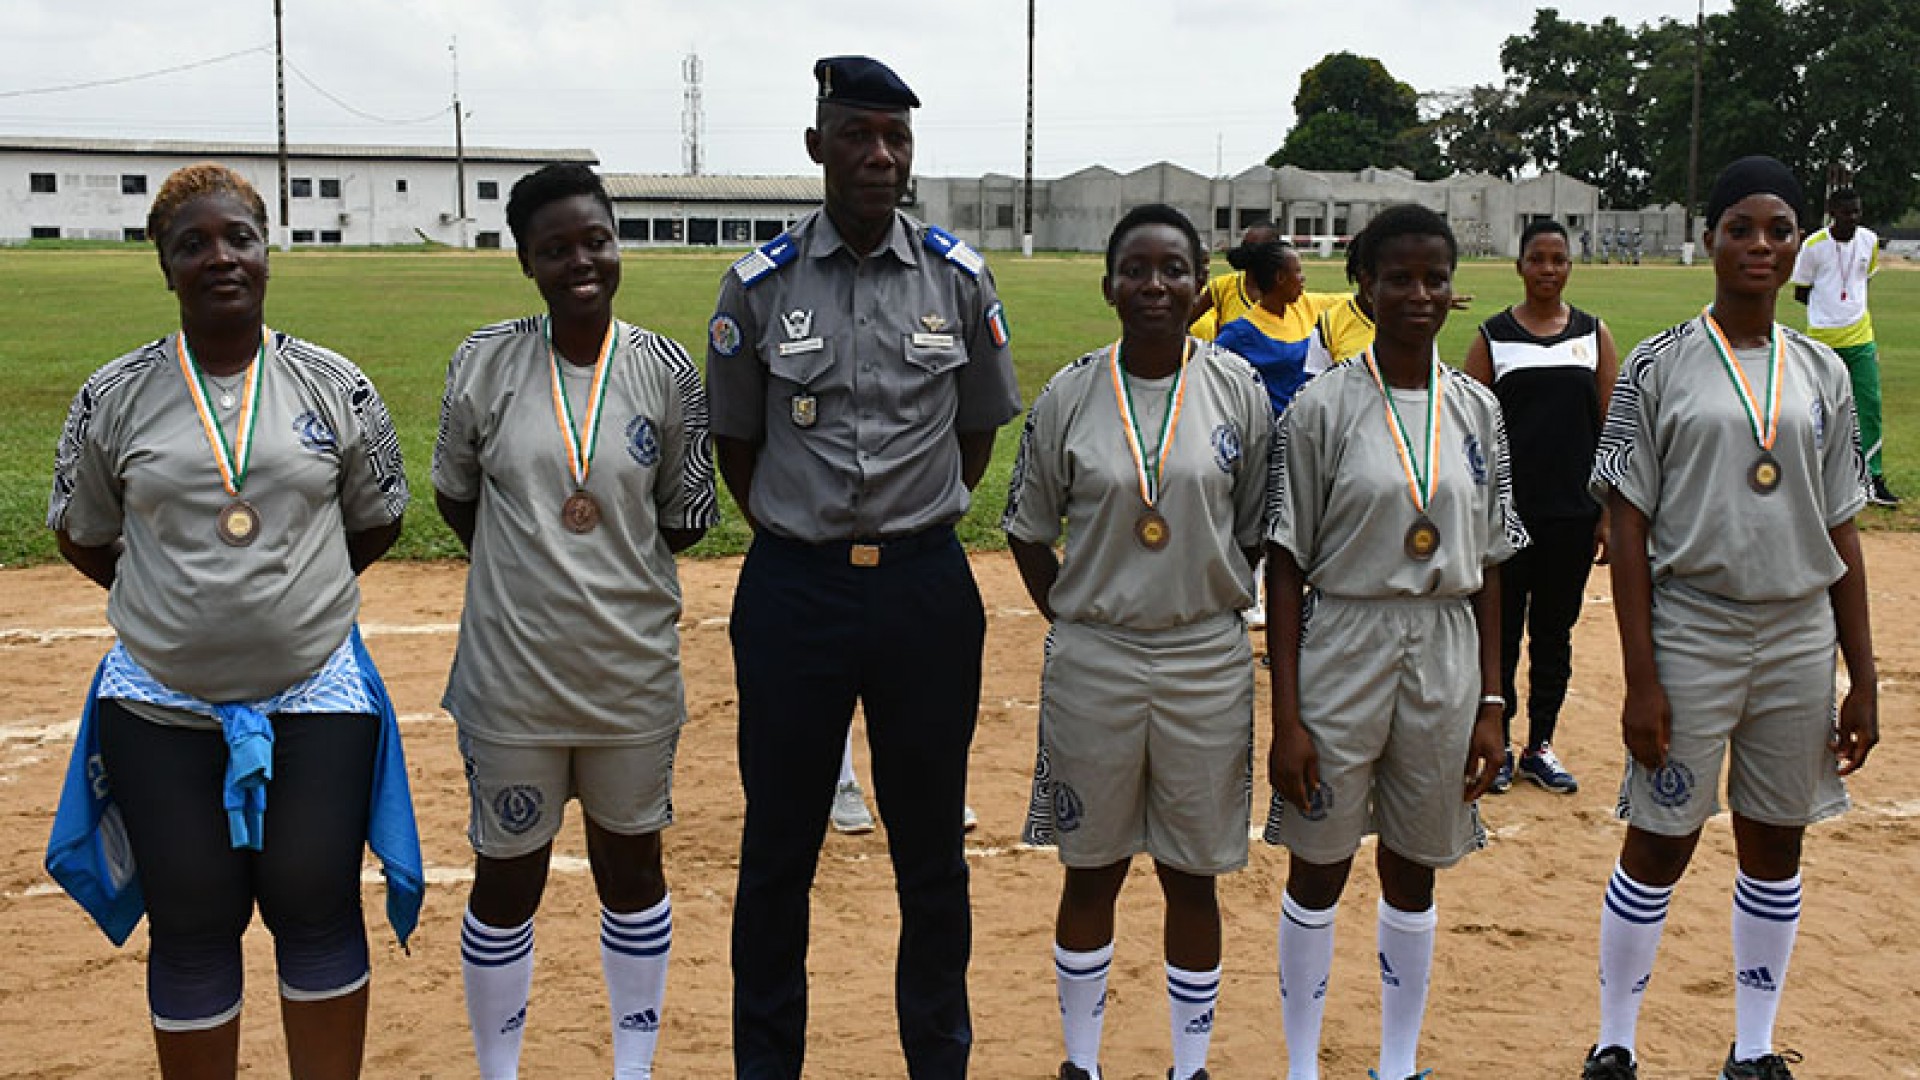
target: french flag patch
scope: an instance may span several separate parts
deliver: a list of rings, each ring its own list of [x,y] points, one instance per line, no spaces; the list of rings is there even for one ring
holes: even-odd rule
[[[992,341],[998,347],[1005,347],[1011,337],[1002,304],[996,301],[989,309],[986,314],[986,320]]]

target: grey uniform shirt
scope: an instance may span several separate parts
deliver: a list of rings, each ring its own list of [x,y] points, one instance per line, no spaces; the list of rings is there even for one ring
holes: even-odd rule
[[[679,727],[685,718],[677,626],[682,600],[674,560],[660,530],[709,528],[717,519],[704,390],[693,362],[677,343],[641,328],[619,323],[587,489],[602,510],[598,527],[581,535],[563,526],[561,506],[575,488],[552,397],[544,318],[527,318],[478,330],[459,347],[450,363],[433,468],[434,487],[450,499],[478,504],[459,643],[443,704],[469,735],[506,744],[611,744],[644,740]],[[576,424],[583,423],[592,369],[563,364]]]
[[[814,211],[777,242],[745,258],[725,275],[710,329],[706,372],[716,434],[760,445],[748,510],[762,526],[783,537],[811,543],[900,537],[961,519],[969,505],[955,433],[991,432],[1019,413],[1020,399],[991,274],[970,248],[959,252],[977,273],[925,245],[925,227],[898,213],[886,244],[863,260],[846,247],[824,211]],[[791,257],[768,269],[766,251],[791,243]]]
[[[1208,342],[1198,342],[1186,368],[1184,398],[1173,440],[1164,452],[1157,508],[1170,525],[1170,543],[1160,552],[1146,550],[1135,537],[1134,527],[1145,508],[1110,373],[1107,348],[1087,354],[1056,373],[1036,400],[1025,424],[1002,525],[1011,538],[1053,545],[1066,522],[1066,554],[1049,599],[1058,619],[1150,630],[1180,626],[1249,606],[1254,600],[1252,571],[1241,551],[1260,544],[1274,415],[1259,377],[1245,360]],[[1160,431],[1173,379],[1131,381],[1144,443],[1150,444]]]
[[[1456,368],[1438,364],[1444,384],[1435,494],[1426,512],[1442,535],[1435,556],[1422,562],[1405,554],[1405,538],[1418,515],[1395,445],[1380,391],[1360,356],[1344,362],[1306,384],[1281,419],[1275,450],[1267,540],[1290,551],[1313,587],[1333,595],[1364,598],[1465,597],[1481,590],[1484,568],[1503,562],[1529,541],[1512,503],[1507,440],[1498,402],[1491,392]],[[1423,457],[1427,390],[1393,390],[1417,458]]]
[[[1617,380],[1594,466],[1591,490],[1601,501],[1613,489],[1648,517],[1650,565],[1656,584],[1672,577],[1698,590],[1739,602],[1756,603],[1802,598],[1831,586],[1846,571],[1827,531],[1851,519],[1865,504],[1866,465],[1860,453],[1852,388],[1846,367],[1829,348],[1790,328],[1777,325],[1782,357],[1779,430],[1772,452],[1781,469],[1779,488],[1764,496],[1750,488],[1747,476],[1760,451],[1745,411],[1700,316],[1648,338],[1632,351]],[[1736,357],[1756,395],[1765,393],[1767,350],[1737,350]]]
[[[216,534],[217,515],[231,502],[176,355],[176,333],[128,354],[97,370],[75,396],[58,448],[47,523],[86,547],[126,540],[108,603],[108,617],[128,652],[146,671],[170,688],[213,703],[264,699],[313,674],[345,639],[357,615],[360,597],[345,535],[391,524],[403,514],[409,497],[398,440],[383,401],[360,369],[333,351],[275,332],[265,356],[251,457],[241,494],[259,513],[258,539],[248,547],[229,547]],[[239,400],[231,409],[215,408],[231,442],[239,415]]]

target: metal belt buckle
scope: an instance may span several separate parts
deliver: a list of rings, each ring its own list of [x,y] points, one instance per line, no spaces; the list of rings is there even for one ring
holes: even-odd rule
[[[853,543],[850,547],[850,563],[854,566],[868,568],[879,566],[881,559],[881,545]]]

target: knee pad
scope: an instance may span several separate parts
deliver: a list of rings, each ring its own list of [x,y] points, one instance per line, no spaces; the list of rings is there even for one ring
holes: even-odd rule
[[[170,1032],[191,1032],[218,1028],[238,1015],[242,1000],[244,977],[241,943],[237,936],[229,940],[152,938],[148,968],[148,998],[154,1028]]]
[[[370,970],[369,954],[363,918],[357,905],[330,920],[274,929],[276,960],[282,997],[296,1001],[325,1000],[354,992],[367,983]]]

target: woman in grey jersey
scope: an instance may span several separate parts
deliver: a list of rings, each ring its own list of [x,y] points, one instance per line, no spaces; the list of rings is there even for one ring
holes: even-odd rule
[[[457,722],[469,782],[476,871],[461,934],[462,966],[473,1039],[483,1080],[517,1076],[533,964],[534,920],[566,802],[579,798],[600,911],[601,960],[612,1011],[614,1073],[620,1078],[649,1076],[659,1030],[672,935],[672,906],[664,875],[660,832],[672,822],[673,757],[685,712],[677,629],[681,605],[674,558],[717,520],[705,398],[695,366],[677,343],[613,316],[622,270],[611,202],[598,176],[584,166],[554,164],[516,182],[506,207],[521,266],[545,300],[547,313],[478,329],[459,347],[449,367],[433,473],[438,508],[472,556],[457,652],[443,702]]]
[[[1625,669],[1622,733],[1630,757],[1618,805],[1629,827],[1605,894],[1599,942],[1601,989],[1599,1036],[1582,1069],[1585,1080],[1633,1080],[1638,1013],[1649,984],[1672,893],[1719,801],[1722,768],[1738,866],[1731,892],[1735,1035],[1721,1071],[1722,1080],[1790,1080],[1789,1065],[1773,1046],[1774,1026],[1801,913],[1800,859],[1806,826],[1845,811],[1844,777],[1862,767],[1878,739],[1877,694],[1865,568],[1854,517],[1865,504],[1867,479],[1848,372],[1832,349],[1776,322],[1777,293],[1794,269],[1806,207],[1800,184],[1785,164],[1752,156],[1727,166],[1709,194],[1703,239],[1715,273],[1712,302],[1699,316],[1647,338],[1626,360],[1612,397],[1590,485],[1608,504],[1613,594]],[[1835,710],[1835,648],[1845,659],[1850,687]]]
[[[293,1076],[333,1079],[359,1075],[366,1024],[369,968],[358,881],[370,829],[402,819],[416,872],[418,860],[404,778],[378,766],[398,762],[398,737],[384,692],[353,627],[360,601],[356,575],[384,553],[399,533],[408,495],[396,437],[382,400],[363,374],[343,357],[263,325],[268,263],[266,206],[249,183],[226,167],[202,163],[174,172],[158,191],[147,222],[167,285],[178,300],[181,329],[98,370],[75,398],[58,451],[49,518],[64,557],[110,593],[108,615],[120,639],[101,665],[76,752],[96,751],[130,845],[150,927],[148,994],[163,1077],[231,1077],[236,1075],[243,973],[241,939],[256,906],[273,934],[288,1058]],[[404,939],[419,898],[395,924]]]
[[[1190,222],[1172,207],[1156,204],[1131,210],[1116,226],[1109,241],[1103,290],[1123,325],[1120,341],[1081,357],[1054,376],[1029,413],[1002,523],[1035,606],[1053,623],[1042,681],[1041,758],[1036,784],[1036,839],[1054,839],[1067,869],[1056,921],[1055,968],[1067,1053],[1060,1077],[1096,1080],[1107,976],[1113,957],[1115,905],[1134,854],[1151,855],[1166,900],[1165,955],[1175,1078],[1203,1077],[1220,979],[1221,929],[1214,879],[1244,866],[1248,849],[1253,686],[1250,646],[1238,612],[1250,603],[1274,417],[1259,377],[1241,357],[1188,335],[1186,315],[1199,284],[1199,241]],[[1065,522],[1065,560],[1054,552]]]

